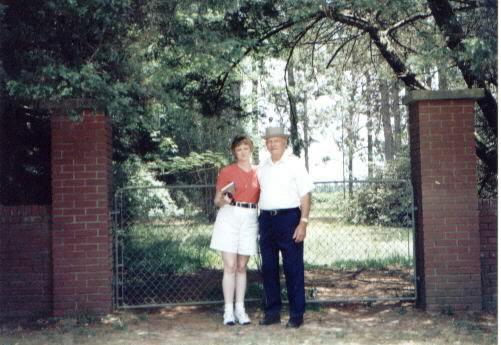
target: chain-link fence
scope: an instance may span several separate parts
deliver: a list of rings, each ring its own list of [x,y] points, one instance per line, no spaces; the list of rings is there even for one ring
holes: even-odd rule
[[[305,244],[305,278],[308,302],[397,299],[415,299],[414,243],[412,189],[408,181],[354,181],[350,182],[328,182],[316,183]],[[213,224],[217,210],[213,207],[214,185],[187,185],[163,187],[133,187],[120,189],[115,197],[114,248],[114,267],[115,303],[118,308],[130,308],[173,305],[220,303],[223,299],[221,287],[222,271],[222,261],[219,254],[209,248]],[[259,300],[263,294],[259,270],[260,262],[258,254],[249,261],[247,299]]]

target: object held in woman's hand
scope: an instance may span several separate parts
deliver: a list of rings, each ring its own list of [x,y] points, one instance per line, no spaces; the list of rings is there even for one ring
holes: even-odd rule
[[[234,200],[233,194],[235,191],[235,186],[234,182],[231,182],[225,186],[221,189],[222,194],[227,197],[233,202]]]

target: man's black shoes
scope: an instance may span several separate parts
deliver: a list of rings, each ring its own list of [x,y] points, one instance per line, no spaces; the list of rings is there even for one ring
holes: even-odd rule
[[[260,325],[266,326],[279,323],[281,322],[280,317],[280,315],[275,315],[277,316],[266,316],[261,320],[259,322]]]
[[[260,325],[266,326],[274,324],[278,324],[281,322],[280,318],[280,314],[275,316],[266,316],[261,320],[259,322]],[[292,328],[296,329],[300,327],[303,323],[303,319],[301,318],[295,318],[293,319],[289,319],[289,320],[286,325],[286,328]]]
[[[287,322],[286,327],[287,328],[299,328],[303,323],[303,319],[291,319]]]

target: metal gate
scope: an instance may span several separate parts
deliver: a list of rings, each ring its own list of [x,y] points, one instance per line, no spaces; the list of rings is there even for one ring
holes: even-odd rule
[[[405,180],[370,181],[337,181],[316,183],[305,244],[305,278],[307,302],[402,300],[414,300],[416,292],[415,283],[413,200],[411,184]],[[223,299],[221,288],[222,264],[219,254],[209,248],[212,226],[217,210],[213,207],[214,185],[179,185],[164,187],[129,187],[118,190],[115,196],[114,227],[114,299],[116,308],[137,308],[146,307],[222,303]],[[259,267],[259,255],[251,258],[249,263],[247,300],[260,300],[262,289]],[[285,283],[282,295],[286,301]]]

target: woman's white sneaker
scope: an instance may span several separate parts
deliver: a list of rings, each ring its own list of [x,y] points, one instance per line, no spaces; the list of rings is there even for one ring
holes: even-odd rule
[[[225,311],[223,317],[223,324],[226,325],[232,326],[235,325],[235,316],[233,312],[234,311]]]
[[[249,325],[251,322],[249,317],[245,312],[245,310],[237,310],[239,309],[235,310],[235,315],[234,315],[238,323],[242,325]]]

